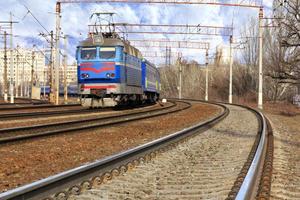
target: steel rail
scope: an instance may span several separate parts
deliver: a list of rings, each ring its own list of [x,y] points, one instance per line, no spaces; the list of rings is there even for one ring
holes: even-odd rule
[[[257,188],[260,180],[260,176],[262,172],[262,167],[264,163],[264,159],[266,155],[267,143],[267,125],[266,120],[264,116],[261,112],[254,109],[248,107],[249,110],[253,110],[259,116],[262,123],[261,137],[254,157],[249,168],[244,180],[236,197],[237,200],[244,200],[251,199],[255,198],[255,197],[257,193]]]
[[[260,175],[261,175],[263,170],[264,160],[266,157],[267,148],[268,140],[268,129],[266,117],[259,111],[250,107],[244,105],[224,103],[220,102],[215,102],[218,103],[242,107],[251,111],[256,115],[258,119],[261,126],[259,131],[260,133],[259,137],[260,137],[258,145],[256,149],[255,154],[247,171],[247,173],[234,199],[239,200],[247,200],[254,199],[255,197],[258,193],[258,187],[261,179]],[[184,100],[207,102],[202,100],[186,99],[181,99]],[[232,199],[232,197],[230,197],[226,199]]]
[[[60,115],[71,115],[87,113],[97,113],[105,111],[118,110],[123,110],[135,108],[139,108],[151,105],[154,105],[152,104],[141,104],[143,105],[129,106],[122,106],[111,108],[112,107],[94,109],[82,108],[74,110],[59,110],[51,111],[33,112],[29,112],[9,113],[1,113],[1,109],[0,112],[0,119],[3,120],[7,120],[12,119],[16,120],[17,118],[22,119],[30,117],[31,118],[35,118],[43,116],[48,116],[50,117]],[[49,108],[55,108],[54,105]]]
[[[33,99],[21,97],[18,97],[14,99],[17,100],[29,101],[31,104],[49,104],[49,102],[45,100],[37,99]]]
[[[207,130],[225,118],[229,113],[229,109],[222,105],[213,103],[212,104],[222,107],[223,111],[215,117],[182,130],[147,143],[102,159],[55,175],[8,191],[0,194],[0,199],[6,200],[7,199],[19,200],[28,199],[51,199],[52,197],[66,199],[71,193],[80,193],[80,191],[86,187],[91,187],[91,185],[97,183],[106,177],[112,176],[115,170],[120,171],[128,169],[130,165],[137,163],[141,161],[153,158],[158,152],[166,150],[169,147],[179,142],[188,137]]]
[[[12,103],[14,104],[10,103],[0,103],[0,106],[5,106],[12,105],[33,105],[31,103],[27,102],[23,102],[21,103]],[[1,108],[2,107],[0,107],[0,108]]]
[[[168,111],[162,112],[162,110],[171,109],[176,106],[175,102],[173,105],[166,107],[151,110],[147,110],[119,115],[114,115],[103,117],[97,117],[89,119],[82,120],[76,120],[65,122],[53,123],[40,125],[28,126],[16,127],[10,128],[0,129],[0,143],[8,143],[28,139],[52,135],[56,134],[67,133],[75,131],[96,128],[128,122],[133,121],[150,118],[172,113],[181,111],[186,109],[192,106],[189,104],[183,108],[180,108]],[[30,132],[28,134],[24,133],[24,131]],[[53,130],[46,130],[50,128],[53,128]],[[14,134],[16,136],[9,136]],[[106,121],[110,119],[112,121]],[[8,136],[2,136],[4,135],[10,135]]]
[[[1,114],[0,117],[1,120],[9,120],[13,119],[14,120],[18,119],[22,119],[30,117],[31,118],[35,118],[43,116],[47,116],[52,117],[50,116],[64,115],[68,115],[86,113],[96,113],[101,110],[82,109],[78,109],[76,110],[61,110],[53,111],[35,112],[16,113],[3,113],[5,114],[0,113]]]
[[[41,104],[39,105],[24,106],[16,107],[17,106],[11,107],[0,107],[0,111],[13,110],[30,109],[34,109],[51,108],[61,108],[66,107],[81,106],[80,104],[74,104],[58,105],[51,105],[45,104]]]

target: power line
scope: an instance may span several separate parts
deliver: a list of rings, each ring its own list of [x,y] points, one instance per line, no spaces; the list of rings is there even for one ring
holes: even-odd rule
[[[27,6],[19,1],[27,10],[27,13],[24,17],[29,13],[36,21],[49,35],[50,33],[43,25],[37,18],[36,16],[35,18],[35,16],[30,10]]]

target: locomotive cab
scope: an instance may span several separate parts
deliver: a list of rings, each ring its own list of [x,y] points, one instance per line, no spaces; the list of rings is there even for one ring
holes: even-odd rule
[[[119,62],[122,62],[123,56],[123,47],[118,46],[114,47],[104,47],[97,46],[93,47],[79,47],[78,56],[78,60],[79,74],[79,81],[82,83],[89,82],[93,80],[97,80],[97,82],[102,80],[102,82],[118,82],[119,77],[119,72],[116,66]]]

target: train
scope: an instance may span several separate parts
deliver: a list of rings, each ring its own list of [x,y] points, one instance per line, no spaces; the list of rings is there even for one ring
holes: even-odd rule
[[[70,84],[72,85],[68,85],[67,90],[68,96],[76,97],[80,94],[78,92],[78,88],[77,84]],[[46,96],[49,96],[50,94],[50,86],[48,85],[44,86],[41,86],[41,90],[40,91],[42,97],[44,94],[44,92]],[[61,84],[59,88],[59,95],[62,96],[64,95],[64,88]]]
[[[141,52],[130,44],[130,42],[120,38],[117,34],[111,33],[96,33],[91,34],[77,46],[76,57],[78,68],[78,83],[80,100],[83,107],[111,107],[119,105],[136,104],[142,104],[146,102],[156,102],[159,98],[161,86],[159,72],[155,65],[143,58]]]

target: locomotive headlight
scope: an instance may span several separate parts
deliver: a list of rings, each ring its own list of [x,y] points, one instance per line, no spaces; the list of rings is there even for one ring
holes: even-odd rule
[[[80,75],[82,76],[80,77],[85,78],[89,78],[89,74],[85,73]]]
[[[107,78],[110,78],[111,76],[108,72],[106,75]]]

